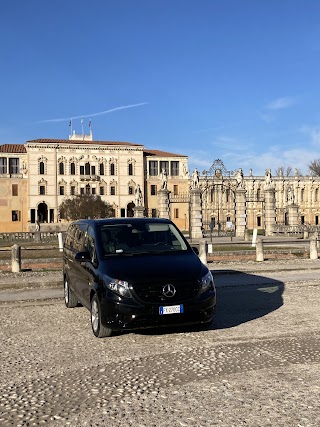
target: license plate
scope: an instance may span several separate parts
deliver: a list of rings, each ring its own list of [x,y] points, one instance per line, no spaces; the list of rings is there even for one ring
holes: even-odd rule
[[[169,314],[177,314],[182,313],[184,312],[184,308],[182,303],[181,305],[167,306],[160,306],[159,309],[159,313],[160,315]]]

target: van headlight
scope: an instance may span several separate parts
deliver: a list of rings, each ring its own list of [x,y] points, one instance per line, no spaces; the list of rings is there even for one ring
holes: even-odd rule
[[[202,293],[207,291],[210,289],[214,289],[214,284],[213,277],[210,271],[208,271],[208,273],[200,279],[200,292]]]
[[[128,282],[126,281],[121,280],[117,279],[113,279],[110,281],[105,283],[107,288],[121,296],[126,297],[131,297],[131,293],[130,291]]]

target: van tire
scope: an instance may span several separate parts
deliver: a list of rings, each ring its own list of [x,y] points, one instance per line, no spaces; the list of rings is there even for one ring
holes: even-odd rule
[[[65,304],[67,308],[73,308],[77,306],[78,305],[78,301],[75,295],[71,289],[70,288],[69,283],[67,277],[65,277],[64,284],[64,298]]]
[[[112,329],[105,327],[101,324],[101,308],[99,299],[97,295],[95,294],[92,299],[91,302],[91,322],[92,330],[95,336],[99,338],[110,337],[112,334]]]

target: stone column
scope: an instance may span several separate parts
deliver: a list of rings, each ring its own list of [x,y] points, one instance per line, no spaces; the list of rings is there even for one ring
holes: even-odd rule
[[[170,207],[169,194],[170,192],[166,189],[160,189],[158,193],[159,214],[159,217],[162,218],[170,219]]]
[[[201,195],[201,191],[199,188],[195,188],[191,190],[190,191],[190,201],[191,205],[190,216],[191,240],[192,239],[202,238],[202,216]]]
[[[268,236],[272,235],[272,231],[274,226],[276,223],[275,202],[275,189],[271,187],[264,189],[265,199],[265,235]]]
[[[136,206],[136,208],[135,206],[133,210],[134,212],[134,217],[139,218],[143,218],[144,216],[144,207],[142,206]]]
[[[292,226],[297,226],[299,225],[298,218],[298,205],[297,205],[292,204],[288,206],[288,217],[289,225]]]
[[[236,215],[235,219],[236,225],[236,236],[239,237],[244,237],[247,222],[246,221],[246,189],[240,187],[236,189],[235,194],[235,210]]]

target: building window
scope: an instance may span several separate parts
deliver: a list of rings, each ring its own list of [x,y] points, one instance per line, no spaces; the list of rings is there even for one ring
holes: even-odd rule
[[[167,161],[160,161],[160,171],[162,171],[164,169],[166,172],[168,176],[169,174],[169,162]]]
[[[43,161],[42,160],[39,164],[39,174],[43,174],[41,175],[45,174],[45,166]]]
[[[75,186],[71,186],[70,190],[70,194],[73,195],[77,194],[76,193],[76,187]]]
[[[83,195],[84,195],[85,191],[85,190],[82,186],[80,189],[80,194]]]
[[[131,195],[134,193],[134,190],[132,186],[129,186],[128,189],[128,194]]]
[[[96,175],[96,166],[91,166],[91,175]]]
[[[9,173],[12,174],[18,174],[20,172],[19,163],[19,158],[9,158]]]
[[[317,214],[315,217],[315,225],[319,225],[319,217]]]
[[[105,191],[103,190],[105,190],[103,186],[102,185],[99,189],[100,195],[104,195],[105,193]]]
[[[153,208],[152,207],[151,214],[153,218],[156,218],[157,216],[157,209]]]
[[[3,157],[1,157],[0,160],[0,174],[7,174],[7,159]]]
[[[158,162],[156,161],[149,161],[149,175],[152,176],[158,176]]]
[[[179,162],[177,161],[171,161],[171,175],[174,176],[179,176]]]
[[[151,195],[157,195],[157,186],[155,185],[151,185]]]
[[[64,186],[59,186],[59,195],[64,195],[65,191],[64,190]]]
[[[257,218],[257,227],[261,227],[261,218],[259,215]]]
[[[85,193],[88,195],[90,195],[90,189],[91,191],[90,184],[87,184],[85,188]]]
[[[41,195],[45,195],[45,186],[44,185],[40,185],[39,190],[39,194]]]
[[[20,217],[19,212],[18,210],[17,210],[13,210],[12,213],[12,221],[19,221],[19,215]]]
[[[99,173],[100,175],[104,175],[104,164],[102,163],[100,163],[99,168]]]
[[[128,175],[133,175],[133,165],[134,164],[130,163],[128,165]]]
[[[174,195],[178,195],[178,185],[174,185],[173,188],[174,186],[173,190],[175,191],[173,191]]]
[[[174,218],[179,218],[179,210],[180,209],[176,208],[174,210]]]
[[[75,175],[76,174],[75,171],[75,164],[73,161],[70,165],[70,173],[71,175]]]
[[[110,175],[113,175],[114,177],[115,173],[115,165],[116,164],[112,163],[110,165]]]
[[[65,163],[61,162],[59,164],[59,173],[60,175],[64,175],[64,164]]]
[[[225,193],[226,195],[226,202],[228,203],[230,200],[230,191],[228,188]]]
[[[84,175],[84,167],[82,164],[80,167],[80,175]]]
[[[91,172],[90,168],[90,164],[88,161],[85,165],[85,175],[90,175],[90,170]]]
[[[305,222],[305,217],[303,216],[301,216],[301,224],[303,225]]]
[[[95,195],[96,193],[96,189],[94,186],[92,189],[92,195]]]
[[[12,196],[18,196],[18,184],[12,184]]]
[[[110,189],[110,194],[112,195],[116,195],[116,187],[115,186],[111,186]]]
[[[301,202],[304,201],[304,189],[301,189]]]
[[[315,201],[318,201],[318,189],[316,189],[315,192]]]

